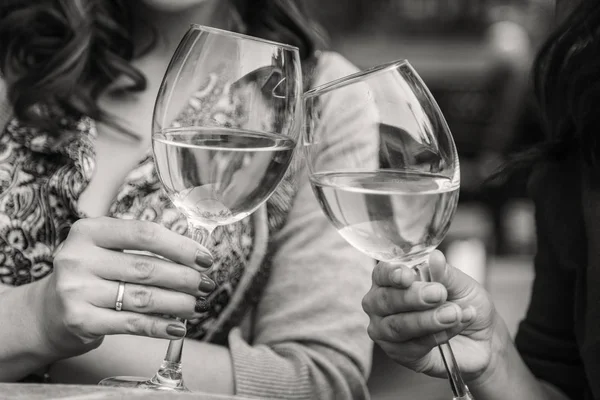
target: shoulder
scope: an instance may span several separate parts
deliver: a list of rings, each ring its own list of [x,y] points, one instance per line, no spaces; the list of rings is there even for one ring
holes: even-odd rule
[[[359,69],[342,55],[338,53],[329,51],[324,51],[319,55],[317,64],[315,70],[315,74],[312,86],[316,87],[359,71]]]
[[[338,90],[331,91],[321,98],[321,107],[325,115],[336,120],[343,119],[347,122],[356,122],[360,121],[363,125],[370,124],[374,124],[377,119],[378,114],[376,106],[371,95],[369,86],[365,82],[357,81]],[[310,89],[312,89],[348,76],[360,71],[357,67],[344,57],[338,53],[334,52],[322,52],[319,56],[315,69]]]
[[[371,92],[372,88],[364,80],[354,80],[351,84],[343,85],[331,91],[324,91],[322,96],[319,96],[310,111],[315,123],[311,127],[316,135],[320,135],[319,144],[313,148],[318,152],[351,152],[357,155],[355,161],[373,166],[378,162],[379,142],[379,114],[377,105]],[[340,54],[333,52],[324,52],[319,55],[312,81],[313,89],[356,73],[360,70]]]

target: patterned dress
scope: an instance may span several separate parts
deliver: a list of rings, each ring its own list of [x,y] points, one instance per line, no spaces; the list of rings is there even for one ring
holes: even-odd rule
[[[72,224],[85,216],[78,207],[78,199],[91,179],[95,168],[95,142],[97,133],[95,121],[85,116],[80,118],[60,117],[60,126],[66,134],[58,138],[24,124],[17,119],[10,120],[0,138],[0,283],[18,286],[38,280],[52,272],[53,251],[66,237]],[[258,301],[270,272],[268,237],[278,231],[284,224],[297,189],[294,177],[296,169],[291,167],[279,187],[267,202],[259,211],[237,223],[217,228],[213,233],[208,247],[214,255],[215,266],[212,278],[217,284],[217,288],[209,297],[209,309],[198,319],[188,322],[188,337],[222,343],[226,341],[228,330],[239,323],[246,310]],[[183,235],[187,232],[187,221],[170,202],[161,185],[155,169],[151,151],[128,175],[110,209],[109,217],[153,221]],[[179,118],[179,122],[200,115],[207,115],[214,119],[235,119],[236,103],[227,93],[228,88],[216,79],[210,79],[196,94]]]

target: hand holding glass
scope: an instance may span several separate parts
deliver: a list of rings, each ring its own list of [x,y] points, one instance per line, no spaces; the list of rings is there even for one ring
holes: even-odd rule
[[[155,166],[161,182],[169,198],[188,220],[188,234],[204,245],[215,227],[237,222],[251,214],[269,198],[284,176],[291,162],[300,132],[302,79],[299,54],[297,48],[252,37],[202,26],[192,26],[180,43],[168,67],[156,100],[153,119],[153,149]],[[130,377],[106,378],[100,385],[132,387],[162,390],[187,391],[182,378],[181,361],[183,339],[171,341],[165,359],[155,376],[150,379]]]
[[[427,262],[429,255],[439,244],[446,234],[457,206],[460,182],[459,162],[453,138],[440,110],[424,83],[407,61],[399,61],[349,76],[309,91],[305,95],[305,127],[304,150],[308,163],[310,182],[324,212],[344,239],[357,249],[378,260],[399,262],[411,266],[423,280],[431,280]],[[350,100],[357,91],[365,95],[359,100],[363,110],[374,109],[374,125],[367,130],[376,130],[377,135],[369,138],[366,130],[363,142],[347,143],[334,152],[321,135],[319,120],[324,112],[335,113],[336,109],[323,111],[322,107],[333,94]],[[462,378],[447,338],[436,335],[455,399],[467,400],[472,398]],[[364,145],[375,145],[378,168],[365,167]]]

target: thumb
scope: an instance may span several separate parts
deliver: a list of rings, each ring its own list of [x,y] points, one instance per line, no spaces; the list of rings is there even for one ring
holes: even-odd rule
[[[468,293],[470,293],[477,284],[475,280],[460,270],[448,264],[444,255],[440,250],[434,250],[431,254],[429,260],[429,268],[432,280],[433,281],[443,284],[447,290],[449,299],[463,297]]]

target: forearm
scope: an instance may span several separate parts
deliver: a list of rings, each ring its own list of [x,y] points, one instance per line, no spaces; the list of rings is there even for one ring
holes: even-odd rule
[[[63,360],[53,365],[50,374],[53,381],[61,383],[96,384],[103,378],[118,375],[139,376],[150,377],[154,375],[164,357],[168,342],[164,340],[133,336],[120,335],[118,336],[107,336],[100,347],[81,356]],[[228,348],[191,340],[186,340],[183,353],[183,366],[185,384],[192,390],[215,393],[232,394],[234,389],[232,363]]]
[[[44,340],[45,334],[39,324],[39,303],[38,298],[42,281],[12,288],[0,286],[0,331],[0,381],[7,382],[19,380],[35,371],[40,369],[55,361],[59,357]]]
[[[479,400],[504,400],[508,399],[521,400],[570,400],[567,396],[547,383],[538,380],[524,363],[502,322],[502,327],[495,340],[497,349],[494,353],[492,364],[494,366],[487,371],[478,379],[468,384],[470,390],[475,398]]]

